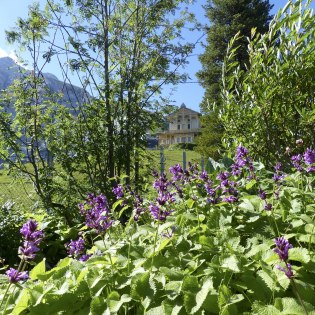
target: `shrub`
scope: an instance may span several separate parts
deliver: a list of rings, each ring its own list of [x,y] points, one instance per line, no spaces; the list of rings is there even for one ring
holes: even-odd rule
[[[136,194],[127,186],[117,186],[112,190],[118,200],[111,206],[104,195],[90,195],[80,206],[80,212],[85,221],[84,226],[79,226],[79,235],[66,245],[69,257],[63,259],[52,270],[46,270],[45,259],[30,271],[30,280],[16,284],[0,284],[0,295],[7,306],[0,305],[3,314],[59,314],[107,314],[225,314],[310,314],[315,311],[314,238],[315,197],[313,175],[315,168],[315,150],[307,149],[303,155],[291,157],[296,170],[290,174],[283,173],[281,162],[276,164],[273,172],[266,171],[262,164],[253,162],[245,147],[238,147],[233,165],[227,170],[216,162],[209,173],[199,171],[196,165],[191,165],[185,172],[179,164],[170,168],[171,177],[156,175],[150,197],[146,198]],[[118,220],[125,210],[133,207],[133,216],[124,227]]]

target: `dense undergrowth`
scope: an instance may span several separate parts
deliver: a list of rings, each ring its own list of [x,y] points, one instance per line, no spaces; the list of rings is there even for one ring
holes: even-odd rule
[[[7,272],[0,277],[0,314],[7,314],[160,314],[315,314],[315,259],[314,255],[315,231],[315,204],[314,181],[315,151],[308,149],[304,154],[292,157],[292,172],[285,174],[280,163],[275,166],[274,172],[267,171],[262,164],[252,162],[245,148],[238,147],[234,164],[230,167],[214,163],[210,173],[199,171],[196,165],[191,165],[185,172],[178,164],[170,169],[170,176],[155,174],[154,193],[140,197],[127,186],[115,186],[113,191],[117,197],[117,202],[110,206],[105,196],[90,195],[78,208],[86,223],[71,231],[74,239],[64,245],[70,257],[61,259],[53,269],[44,259],[37,264],[33,262],[35,256],[40,257],[40,247],[47,251],[46,241],[48,224],[43,222],[37,226],[36,221],[28,221],[21,229],[23,243],[19,249],[21,263],[18,270],[6,268]],[[120,223],[120,217],[132,208],[132,217],[125,225]]]

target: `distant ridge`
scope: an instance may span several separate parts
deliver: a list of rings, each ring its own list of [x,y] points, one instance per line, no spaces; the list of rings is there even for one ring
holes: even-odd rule
[[[48,88],[51,92],[56,93],[62,93],[61,103],[68,107],[75,108],[83,103],[89,96],[87,92],[84,89],[59,80],[54,74],[48,73],[42,73]],[[13,84],[14,80],[21,78],[22,71],[28,72],[29,71],[15,63],[13,59],[9,57],[2,57],[0,60],[0,90],[4,90]]]

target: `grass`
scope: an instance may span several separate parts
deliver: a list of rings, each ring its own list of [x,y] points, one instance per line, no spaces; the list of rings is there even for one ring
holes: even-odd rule
[[[31,182],[19,180],[8,174],[6,170],[0,170],[0,206],[8,201],[13,202],[17,205],[27,210],[31,209],[36,201],[34,193],[31,193],[34,191],[33,186]]]
[[[32,209],[36,200],[36,196],[34,193],[33,184],[29,181],[19,179],[15,179],[12,175],[8,174],[8,170],[0,170],[0,208],[6,201],[14,202],[18,206],[26,210]],[[183,165],[183,150],[164,150],[165,163],[164,168],[165,172],[167,173],[170,167],[178,163]],[[147,150],[148,154],[150,158],[148,168],[151,170],[156,169],[154,170],[160,171],[160,150]],[[194,151],[186,151],[186,164],[188,161],[193,162],[201,163],[201,155]]]
[[[175,165],[175,164],[179,164],[183,165],[183,150],[164,150],[165,164],[164,168],[166,172],[167,170],[168,172],[169,167]],[[191,162],[196,162],[201,165],[201,155],[198,153],[194,151],[186,151],[186,163]],[[160,151],[158,150],[150,150],[149,153],[153,158],[153,164],[157,170],[160,170]]]

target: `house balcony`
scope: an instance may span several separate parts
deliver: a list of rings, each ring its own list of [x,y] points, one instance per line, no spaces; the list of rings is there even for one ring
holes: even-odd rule
[[[201,131],[200,127],[195,129],[189,129],[175,130],[171,130],[159,132],[158,131],[157,135],[168,135],[183,134],[187,134],[200,133]]]

